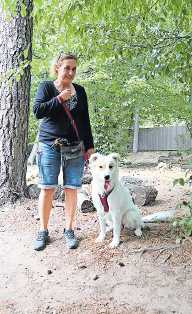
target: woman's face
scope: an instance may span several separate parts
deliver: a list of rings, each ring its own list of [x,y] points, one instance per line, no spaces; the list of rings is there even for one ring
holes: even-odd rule
[[[63,60],[62,64],[58,67],[57,72],[57,78],[60,82],[68,84],[71,83],[75,76],[76,72],[76,66],[77,68],[76,60],[72,59],[66,59],[68,60]]]

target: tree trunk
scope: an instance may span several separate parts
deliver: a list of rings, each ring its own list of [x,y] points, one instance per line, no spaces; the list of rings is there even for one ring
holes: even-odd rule
[[[137,153],[138,151],[138,145],[139,129],[139,114],[136,112],[134,115],[134,130],[133,145],[133,153]]]
[[[16,13],[11,18],[7,18],[0,4],[0,48],[0,74],[1,78],[0,83],[0,96],[1,100],[0,105],[0,205],[9,200],[12,201],[23,194],[26,182],[27,148],[28,123],[29,111],[30,87],[31,79],[30,70],[32,34],[32,19],[31,15],[32,9],[32,0],[18,0],[16,6]],[[25,16],[21,16],[21,4],[25,7],[26,11]]]

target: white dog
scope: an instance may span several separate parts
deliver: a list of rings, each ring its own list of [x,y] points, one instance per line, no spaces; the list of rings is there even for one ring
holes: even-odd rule
[[[120,233],[122,225],[126,227],[135,229],[135,234],[140,237],[142,234],[141,228],[142,224],[142,219],[139,210],[133,202],[132,198],[128,189],[121,184],[119,180],[119,176],[118,163],[119,155],[115,153],[110,154],[106,156],[102,155],[98,153],[94,153],[91,157],[89,161],[90,169],[93,177],[92,186],[92,196],[94,205],[97,211],[100,227],[100,233],[96,241],[101,243],[105,238],[107,230],[106,225],[110,225],[113,232],[113,239],[110,245],[113,248],[118,246],[120,241]]]

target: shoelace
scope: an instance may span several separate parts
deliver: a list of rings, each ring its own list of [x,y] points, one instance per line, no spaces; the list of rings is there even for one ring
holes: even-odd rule
[[[40,241],[44,239],[47,235],[46,233],[42,232],[38,232],[37,236],[37,240]]]

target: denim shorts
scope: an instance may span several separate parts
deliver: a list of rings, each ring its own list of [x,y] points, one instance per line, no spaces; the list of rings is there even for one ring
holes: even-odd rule
[[[77,189],[81,187],[81,182],[83,174],[84,166],[84,161],[83,156],[71,159],[66,158],[63,153],[61,158],[61,152],[57,150],[53,147],[45,143],[39,142],[38,144],[37,159],[37,163],[39,171],[39,187],[47,189],[57,187],[58,183],[58,178],[61,167],[63,174],[63,187],[66,188]]]

